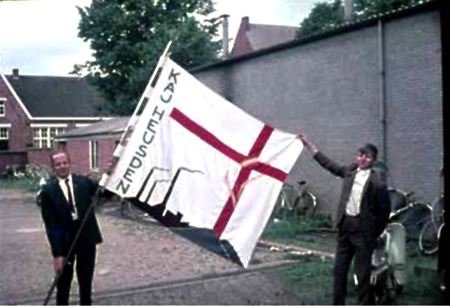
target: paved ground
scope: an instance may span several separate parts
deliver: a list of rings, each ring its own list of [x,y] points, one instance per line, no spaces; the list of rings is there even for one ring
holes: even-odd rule
[[[266,248],[257,248],[252,265],[246,270],[229,261],[194,244],[154,222],[137,222],[112,216],[117,207],[108,205],[98,214],[105,242],[99,246],[94,286],[94,302],[100,304],[300,304],[299,297],[286,289],[273,271],[263,267],[283,264],[283,253],[271,252]],[[9,189],[0,190],[0,304],[41,304],[53,279],[52,262],[38,207],[33,203],[33,194]],[[76,302],[77,298],[75,281],[72,300]]]

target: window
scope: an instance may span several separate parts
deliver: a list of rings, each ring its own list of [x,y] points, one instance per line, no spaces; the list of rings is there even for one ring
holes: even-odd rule
[[[5,107],[5,103],[6,99],[4,98],[0,98],[0,117],[4,117],[6,112]]]
[[[63,133],[64,133],[64,128],[60,127],[33,127],[33,147],[38,148],[49,148],[53,147],[54,141],[54,137]]]
[[[91,141],[89,142],[90,146],[90,166],[91,170],[98,170],[99,159],[98,150],[98,141]]]
[[[0,150],[8,150],[9,148],[9,129],[4,127],[1,127],[0,130]]]

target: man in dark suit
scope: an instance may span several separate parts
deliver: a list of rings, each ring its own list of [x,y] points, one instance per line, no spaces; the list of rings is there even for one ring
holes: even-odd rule
[[[56,301],[58,305],[68,305],[74,266],[76,261],[76,270],[79,287],[80,301],[81,305],[90,305],[92,301],[91,296],[96,254],[96,245],[102,242],[102,236],[93,209],[89,209],[92,204],[92,198],[96,191],[98,185],[87,177],[71,174],[69,155],[63,151],[58,151],[51,154],[50,159],[55,177],[51,178],[43,188],[40,196],[41,204],[41,212],[52,254],[54,259],[53,263],[56,273],[61,274],[57,285],[57,294]],[[85,216],[86,221],[71,254],[67,257],[70,248]]]
[[[308,150],[313,154],[315,160],[325,169],[343,179],[342,191],[336,217],[336,225],[338,229],[337,247],[334,270],[334,291],[333,302],[336,306],[345,304],[348,271],[354,256],[354,267],[358,282],[358,303],[363,304],[374,304],[374,298],[373,291],[370,285],[371,265],[371,256],[376,245],[377,239],[386,227],[390,211],[390,202],[385,181],[380,175],[371,168],[377,157],[377,148],[372,144],[366,144],[358,150],[354,163],[348,166],[339,165],[320,152],[315,145],[301,133],[299,137]]]

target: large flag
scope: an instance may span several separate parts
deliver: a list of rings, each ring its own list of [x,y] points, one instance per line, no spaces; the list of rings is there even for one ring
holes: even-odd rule
[[[294,134],[285,133],[259,121],[208,88],[169,58],[160,59],[161,66],[141,98],[146,104],[141,113],[131,119],[131,134],[116,150],[119,160],[112,174],[103,183],[107,189],[125,198],[131,199],[150,209],[156,208],[162,217],[169,215],[178,221],[191,227],[213,230],[219,241],[226,242],[233,248],[243,266],[247,267],[256,244],[270,216],[283,183],[302,150],[303,146]]]

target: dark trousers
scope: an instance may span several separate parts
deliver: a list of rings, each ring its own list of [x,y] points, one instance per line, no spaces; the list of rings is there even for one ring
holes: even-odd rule
[[[65,265],[63,272],[57,285],[56,301],[57,305],[68,305],[71,285],[73,277],[74,265],[76,266],[77,279],[79,287],[80,305],[92,305],[92,299],[91,295],[92,291],[92,284],[95,266],[96,250],[96,244],[79,243],[74,249],[73,253],[69,259],[69,263]]]
[[[354,268],[358,282],[358,300],[359,304],[374,304],[374,298],[372,289],[370,285],[371,265],[371,256],[374,248],[365,239],[361,230],[361,219],[358,217],[353,217],[345,216],[339,228],[338,241],[334,270],[334,290],[333,305],[345,305],[345,300],[347,289],[347,280],[349,268],[354,257]]]

